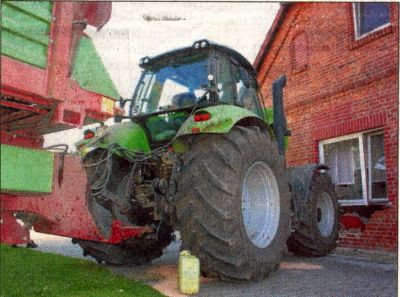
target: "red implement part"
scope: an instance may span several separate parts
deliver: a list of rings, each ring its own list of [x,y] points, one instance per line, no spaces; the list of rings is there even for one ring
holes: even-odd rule
[[[78,11],[81,11],[83,16],[86,20],[88,24],[94,26],[99,30],[107,23],[111,16],[112,4],[111,2],[78,2],[81,7]]]
[[[12,244],[20,243],[26,233],[22,234],[16,225],[17,223],[12,215],[17,214],[28,217],[35,230],[39,232],[67,237],[117,244],[129,238],[135,237],[139,237],[144,233],[149,232],[148,228],[144,227],[140,227],[128,226],[118,221],[113,221],[111,234],[110,238],[104,238],[97,228],[92,216],[89,211],[86,200],[87,186],[87,179],[84,167],[79,157],[69,155],[65,155],[63,165],[60,155],[56,154],[55,158],[53,182],[53,190],[51,194],[47,195],[14,195],[6,193],[2,193],[0,197],[1,206],[0,210],[3,217],[4,213],[7,221],[7,226],[5,230],[13,232],[8,232],[7,243]],[[59,168],[63,168],[62,169],[61,177],[59,173]],[[18,231],[14,237],[11,233]]]
[[[16,133],[8,133],[4,131],[0,131],[1,135],[1,143],[4,144],[30,148],[42,148],[43,144],[43,137],[39,135],[31,134],[24,131],[19,132],[18,134]]]
[[[108,109],[102,109],[103,95],[82,89],[77,82],[71,79],[70,75],[76,48],[86,24],[94,25],[99,29],[109,20],[111,13],[111,2],[54,2],[47,62],[47,68],[43,69],[29,65],[1,55],[1,82],[2,106],[11,108],[2,110],[1,116],[6,111],[7,122],[2,123],[2,130],[9,131],[31,130],[38,134],[44,134],[77,127],[96,121],[103,121],[113,116]]]
[[[103,121],[114,115],[107,110],[102,109],[103,95],[83,90],[70,76],[77,43],[82,35],[86,24],[95,26],[99,29],[109,20],[111,13],[111,2],[53,2],[53,16],[50,33],[50,44],[48,49],[47,68],[43,69],[32,66],[1,55],[1,143],[32,148],[41,148],[43,144],[42,134],[78,127],[93,121]],[[56,155],[54,168],[53,191],[48,195],[15,194],[1,193],[0,197],[1,229],[0,241],[9,244],[29,243],[29,230],[19,224],[13,214],[21,214],[28,217],[36,231],[55,235],[116,244],[132,237],[140,237],[143,233],[150,232],[149,228],[126,226],[118,221],[112,221],[110,239],[101,236],[90,213],[86,202],[87,184],[86,174],[80,158],[66,155],[59,175],[60,156]],[[122,111],[114,107],[114,111]]]
[[[1,217],[0,222],[0,242],[5,243],[10,245],[25,244],[31,242],[30,237],[29,229],[19,223],[13,215],[13,212],[6,211],[0,210]]]

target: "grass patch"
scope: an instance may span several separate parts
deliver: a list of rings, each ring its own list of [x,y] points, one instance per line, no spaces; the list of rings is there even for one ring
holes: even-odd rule
[[[145,284],[116,275],[104,268],[91,262],[84,260],[71,258],[59,255],[44,253],[24,248],[13,248],[0,244],[0,296],[8,297],[19,296],[74,296],[91,297],[114,296],[121,297],[130,296],[145,297],[149,296],[154,297],[163,296],[162,294]]]

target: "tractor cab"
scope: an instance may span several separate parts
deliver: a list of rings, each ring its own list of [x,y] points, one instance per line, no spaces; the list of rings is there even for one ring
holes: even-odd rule
[[[256,73],[251,64],[240,54],[229,48],[211,43],[205,39],[194,43],[192,47],[180,49],[151,58],[147,57],[141,59],[140,65],[144,70],[134,93],[129,111],[129,117],[135,122],[140,124],[147,132],[151,143],[169,140],[174,137],[188,116],[195,110],[210,106],[223,104],[234,105],[244,108],[262,117],[262,108],[257,97],[257,83],[255,77]]]

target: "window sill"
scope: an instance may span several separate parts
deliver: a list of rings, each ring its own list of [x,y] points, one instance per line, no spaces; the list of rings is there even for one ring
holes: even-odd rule
[[[344,206],[366,206],[369,204],[364,200],[339,200],[338,198],[338,202],[341,207]]]
[[[350,50],[357,48],[363,45],[379,38],[383,36],[385,36],[392,33],[393,29],[392,24],[389,25],[377,31],[373,32],[370,33],[358,39],[354,39],[353,35],[352,38],[350,45]]]
[[[376,199],[378,200],[373,200],[368,202],[368,205],[378,205],[387,206],[391,206],[391,202],[390,204],[389,200],[385,199],[379,199],[381,200]]]
[[[391,205],[390,201],[386,200],[382,200],[370,201],[366,202],[365,200],[338,200],[340,207],[355,206],[391,206]]]

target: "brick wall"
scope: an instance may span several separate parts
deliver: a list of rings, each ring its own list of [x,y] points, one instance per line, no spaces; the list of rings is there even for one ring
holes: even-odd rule
[[[318,162],[318,144],[321,140],[377,128],[383,129],[384,139],[388,197],[391,204],[372,213],[364,231],[358,234],[343,234],[340,241],[343,246],[392,250],[397,250],[398,148],[398,29],[398,4],[391,4],[391,26],[359,41],[354,41],[352,6],[348,3],[296,3],[290,7],[268,53],[259,70],[258,78],[267,105],[271,106],[271,83],[282,74],[287,74],[287,83],[284,93],[285,108],[289,127],[292,133],[287,158],[288,166],[300,165],[312,162]],[[299,42],[292,42],[299,34],[303,35],[301,45],[300,61],[304,64],[304,55],[306,54],[305,66],[294,63]]]

